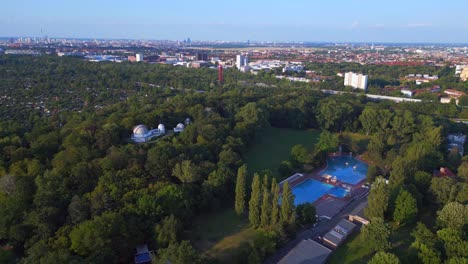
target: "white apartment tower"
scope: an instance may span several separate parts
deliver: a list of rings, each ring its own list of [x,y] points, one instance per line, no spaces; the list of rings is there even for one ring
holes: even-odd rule
[[[352,73],[354,72],[346,72],[344,76],[344,85],[346,86],[350,86],[354,88],[360,89],[367,90],[368,81],[368,77],[367,75]]]
[[[248,64],[248,59],[247,55],[241,55],[241,54],[236,56],[236,65],[237,69],[241,70],[241,67],[249,65]]]
[[[136,62],[142,62],[143,60],[143,53],[137,53],[136,56]]]

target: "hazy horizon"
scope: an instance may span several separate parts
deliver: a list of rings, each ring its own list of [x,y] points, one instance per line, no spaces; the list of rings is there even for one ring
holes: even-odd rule
[[[368,0],[336,1],[332,3],[299,0],[292,4],[276,1],[246,1],[226,2],[209,0],[201,2],[183,0],[177,2],[141,0],[137,4],[124,1],[102,1],[96,2],[89,0],[70,2],[51,0],[36,1],[30,0],[4,2],[3,7],[6,12],[0,19],[0,36],[9,37],[41,37],[46,36],[58,38],[109,39],[174,40],[182,40],[189,37],[193,40],[220,41],[315,42],[396,43],[468,43],[468,18],[464,13],[468,8],[468,1],[451,0],[442,3],[431,0],[420,3],[399,0],[384,4]]]

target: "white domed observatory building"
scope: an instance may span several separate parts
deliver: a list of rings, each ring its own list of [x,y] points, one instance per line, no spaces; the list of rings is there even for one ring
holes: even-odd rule
[[[181,123],[180,123],[173,129],[174,131],[174,133],[178,133],[182,132],[185,128],[185,125]]]
[[[163,124],[159,124],[158,129],[148,130],[148,128],[144,125],[141,124],[136,126],[133,129],[133,133],[130,139],[136,143],[142,143],[147,142],[156,137],[158,137],[165,134],[165,128]]]
[[[183,131],[187,126],[191,124],[191,122],[190,118],[186,118],[184,122],[186,124],[180,123],[173,129],[174,131],[174,133],[179,133]]]

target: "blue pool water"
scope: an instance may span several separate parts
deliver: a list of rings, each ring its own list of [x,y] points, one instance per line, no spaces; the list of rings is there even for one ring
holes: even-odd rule
[[[309,202],[309,203],[313,203],[324,195],[329,194],[333,196],[340,197],[340,198],[345,197],[348,192],[346,189],[328,184],[312,179],[309,179],[294,187],[293,186],[292,192],[295,197],[295,205],[297,205]]]
[[[332,176],[336,176],[338,180],[354,185],[366,178],[368,168],[367,164],[354,158],[347,156],[341,156],[337,157],[332,157],[328,158],[327,163],[327,168],[319,174],[322,175],[327,174]]]

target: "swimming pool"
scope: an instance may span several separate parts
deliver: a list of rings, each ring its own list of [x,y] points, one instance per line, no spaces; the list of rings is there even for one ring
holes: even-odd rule
[[[328,184],[312,179],[309,179],[292,188],[292,192],[295,197],[295,205],[297,205],[309,202],[310,203],[314,202],[323,196],[327,194],[337,197],[341,198],[346,196],[348,192],[346,189]]]
[[[354,185],[366,178],[367,171],[369,166],[365,163],[352,157],[346,156],[341,156],[337,157],[329,157],[327,161],[327,168],[319,174],[322,175],[327,174],[332,176],[336,176],[337,179],[344,182]]]

